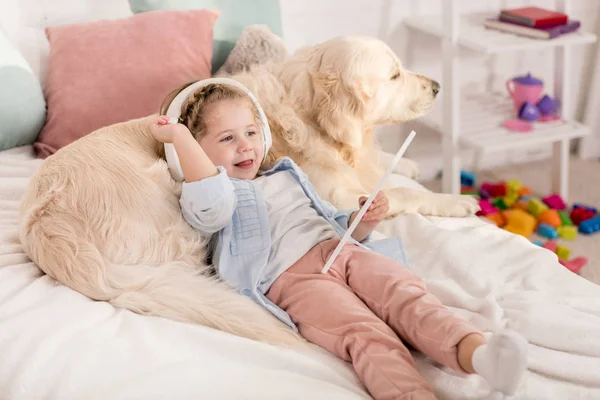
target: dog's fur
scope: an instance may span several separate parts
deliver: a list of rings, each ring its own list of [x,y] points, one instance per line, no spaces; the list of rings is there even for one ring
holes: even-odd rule
[[[206,238],[191,228],[181,217],[178,200],[182,186],[171,179],[165,162],[159,157],[161,147],[147,130],[148,117],[103,128],[72,143],[47,159],[32,178],[21,204],[21,241],[26,254],[45,272],[60,282],[89,297],[140,313],[201,324],[245,337],[278,345],[296,345],[304,342],[297,335],[252,301],[236,293],[213,276],[205,261]],[[412,119],[428,112],[434,99],[432,80],[404,70],[391,50],[377,39],[344,36],[303,50],[282,63],[257,66],[247,73],[234,76],[256,94],[269,119],[275,141],[268,163],[283,155],[291,156],[305,169],[322,196],[342,208],[355,207],[358,195],[368,193],[383,171],[384,161],[375,162],[381,153],[375,147],[371,134],[375,126]],[[473,202],[459,197],[391,188],[388,192],[392,214],[418,212],[442,215],[465,215],[473,211]]]

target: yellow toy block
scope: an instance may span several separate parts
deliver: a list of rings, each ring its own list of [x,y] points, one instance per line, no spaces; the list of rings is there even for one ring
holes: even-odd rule
[[[556,253],[560,259],[567,260],[568,260],[570,253],[571,250],[567,247],[566,246],[558,245],[556,249]]]
[[[507,192],[510,194],[514,194],[518,195],[519,190],[523,185],[521,181],[517,179],[511,179],[513,180],[509,180],[506,182]]]
[[[530,237],[536,229],[537,221],[533,216],[526,212],[522,210],[518,209],[514,209],[509,213],[507,213],[507,225],[503,228],[506,230],[526,237]]]
[[[548,210],[548,206],[544,204],[541,200],[537,199],[530,199],[527,206],[527,212],[528,212],[537,218],[544,212]]]
[[[516,203],[519,197],[518,194],[513,192],[514,193],[509,193],[505,196],[504,197],[504,202],[506,206],[510,208],[511,207]]]
[[[575,226],[562,226],[557,229],[557,231],[561,238],[568,240],[573,240],[576,238],[577,234],[577,227]]]

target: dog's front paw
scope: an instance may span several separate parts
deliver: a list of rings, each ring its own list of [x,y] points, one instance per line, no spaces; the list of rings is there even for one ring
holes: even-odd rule
[[[480,209],[477,198],[467,195],[456,195],[444,194],[439,196],[437,204],[432,211],[431,215],[446,217],[466,217],[474,215]]]
[[[419,169],[418,165],[415,161],[405,158],[401,158],[398,162],[394,169],[394,172],[412,179],[419,179]]]

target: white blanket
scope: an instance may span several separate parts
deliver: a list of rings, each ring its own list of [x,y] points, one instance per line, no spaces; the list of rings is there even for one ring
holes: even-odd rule
[[[200,326],[141,316],[87,298],[54,282],[37,269],[22,252],[17,235],[18,201],[31,175],[41,162],[32,158],[29,146],[0,153],[0,399],[150,399],[154,398],[255,399],[363,399],[368,397],[348,365],[316,349],[308,354],[300,354],[239,338]],[[402,234],[407,247],[411,268],[426,280],[432,292],[454,310],[488,332],[500,326],[509,326],[523,333],[531,343],[529,369],[521,387],[522,399],[600,399],[600,288],[571,273],[559,264],[552,253],[476,219],[440,219],[406,215],[383,226],[382,232]],[[477,399],[489,392],[484,382],[476,376],[457,376],[416,354],[419,369],[435,389],[440,399],[456,400]],[[409,184],[406,179],[395,177],[403,184]]]

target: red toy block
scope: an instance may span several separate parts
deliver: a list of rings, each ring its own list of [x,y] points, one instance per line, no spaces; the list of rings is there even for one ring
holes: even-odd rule
[[[588,260],[586,257],[576,257],[576,258],[566,261],[568,260],[559,259],[559,262],[568,269],[573,272],[576,273],[587,264]]]
[[[575,225],[579,226],[580,223],[586,220],[593,218],[595,214],[592,210],[581,208],[575,207],[577,208],[573,208],[572,213],[571,211],[570,217],[572,221]]]
[[[491,197],[500,197],[505,196],[507,192],[507,188],[505,183],[503,182],[495,184],[486,182],[485,182],[481,184],[481,189],[488,193]]]
[[[561,197],[557,194],[553,194],[549,196],[547,196],[542,199],[545,204],[552,209],[559,210],[564,210],[567,206]]]

